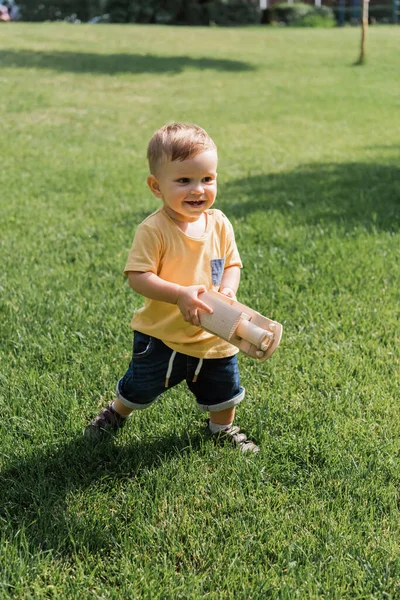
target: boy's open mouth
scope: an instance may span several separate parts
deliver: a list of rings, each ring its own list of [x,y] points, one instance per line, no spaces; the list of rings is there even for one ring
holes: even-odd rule
[[[199,200],[195,201],[187,201],[185,202],[192,206],[200,206],[205,202],[202,200]]]

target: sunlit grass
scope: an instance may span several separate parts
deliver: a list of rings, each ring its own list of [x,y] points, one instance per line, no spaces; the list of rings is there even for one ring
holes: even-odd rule
[[[400,250],[399,29],[379,26],[370,29],[367,65],[353,67],[358,51],[359,29],[319,31],[262,28],[228,29],[10,24],[1,28],[0,81],[2,92],[0,199],[0,404],[1,458],[0,517],[1,523],[0,596],[20,598],[118,598],[185,599],[399,598],[400,592],[398,489],[399,485],[399,316]],[[241,355],[241,374],[248,395],[238,411],[238,423],[262,446],[261,455],[248,459],[229,448],[216,448],[202,437],[203,418],[184,386],[173,390],[147,412],[137,413],[113,445],[91,448],[82,442],[84,424],[112,397],[116,379],[124,372],[131,352],[130,318],[142,301],[129,290],[122,272],[136,225],[159,205],[146,189],[145,145],[153,131],[168,120],[193,121],[205,127],[218,144],[220,159],[218,206],[231,218],[244,264],[239,299],[284,324],[284,339],[273,359],[261,365]]]

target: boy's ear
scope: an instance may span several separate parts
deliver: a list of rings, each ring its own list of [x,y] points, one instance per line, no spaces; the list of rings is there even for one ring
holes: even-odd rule
[[[158,198],[162,198],[162,193],[160,189],[158,180],[154,175],[150,174],[147,178],[147,183],[152,193]]]

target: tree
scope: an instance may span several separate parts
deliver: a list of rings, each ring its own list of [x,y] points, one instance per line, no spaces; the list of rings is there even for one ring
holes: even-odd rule
[[[369,11],[369,0],[362,0],[362,21],[361,40],[360,55],[357,64],[360,65],[364,64],[365,60],[365,56],[366,40],[368,27]]]

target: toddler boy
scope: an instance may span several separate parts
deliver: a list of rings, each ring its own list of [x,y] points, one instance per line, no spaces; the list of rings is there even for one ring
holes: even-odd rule
[[[199,310],[212,311],[199,297],[202,292],[212,289],[234,298],[239,284],[241,263],[231,224],[220,210],[212,208],[217,194],[217,151],[215,143],[203,129],[195,125],[177,123],[160,128],[150,139],[147,154],[150,171],[147,182],[152,193],[162,201],[162,206],[138,226],[124,271],[133,290],[145,297],[144,307],[135,312],[131,324],[134,333],[133,356],[127,371],[117,384],[115,400],[100,413],[84,430],[87,437],[99,437],[108,432],[116,432],[133,410],[147,408],[166,390],[185,380],[195,397],[200,410],[209,412],[208,428],[211,434],[222,440],[230,440],[243,451],[256,452],[260,449],[233,425],[236,405],[243,401],[245,390],[241,387],[237,359],[237,348],[200,328]]]

